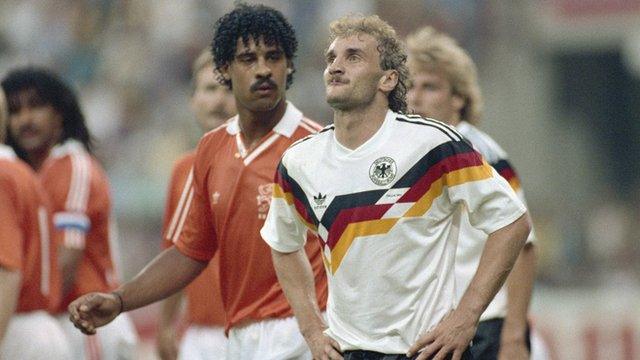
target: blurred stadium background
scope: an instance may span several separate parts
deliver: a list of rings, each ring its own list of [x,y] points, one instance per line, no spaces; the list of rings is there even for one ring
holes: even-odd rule
[[[321,77],[328,21],[348,13],[379,14],[403,36],[423,25],[430,24],[455,36],[477,61],[485,102],[482,125],[509,153],[522,178],[539,240],[539,269],[532,307],[533,322],[550,347],[552,359],[640,359],[640,0],[338,0],[306,1],[264,0],[283,12],[295,26],[300,44],[295,81],[288,95],[310,117],[324,124],[331,121],[331,111],[325,103]],[[196,145],[200,133],[188,108],[190,63],[211,40],[214,20],[233,7],[233,1],[173,0],[1,0],[0,5],[0,77],[13,67],[32,64],[49,66],[71,82],[78,91],[91,128],[98,141],[97,154],[109,173],[120,231],[120,262],[123,278],[128,279],[159,251],[162,208],[171,165],[180,154]],[[152,343],[156,306],[133,313],[145,341],[139,357],[153,359]]]

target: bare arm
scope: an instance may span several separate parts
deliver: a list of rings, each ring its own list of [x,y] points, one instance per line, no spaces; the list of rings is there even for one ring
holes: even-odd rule
[[[424,348],[417,360],[427,359],[434,353],[441,359],[447,354],[453,354],[453,359],[460,359],[475,333],[479,318],[505,281],[526,241],[530,228],[527,214],[526,213],[512,223],[490,234],[483,251],[477,271],[455,310],[444,318],[438,326],[419,339],[409,350],[410,356]]]
[[[77,299],[69,305],[70,319],[81,331],[87,334],[94,334],[96,328],[104,325],[110,322],[121,312],[137,309],[167,297],[183,288],[193,280],[206,267],[207,263],[195,260],[179,252],[175,247],[171,247],[160,254],[145,267],[135,278],[121,286],[111,294],[97,293],[90,293]]]
[[[72,291],[75,281],[77,268],[83,255],[83,250],[77,249],[69,248],[65,246],[58,246],[59,264],[61,271],[62,269],[63,297]]]
[[[334,340],[327,337],[323,332],[327,327],[322,317],[317,301],[313,272],[309,261],[304,249],[289,253],[282,253],[272,249],[273,263],[280,283],[297,319],[301,332],[310,348],[315,359],[343,359],[339,352],[339,346]]]
[[[158,325],[157,342],[157,348],[159,355],[162,360],[175,360],[177,357],[178,346],[175,325],[176,319],[178,315],[184,292],[180,291],[169,297],[162,302]]]
[[[507,359],[528,358],[529,353],[526,347],[527,315],[535,278],[536,262],[535,246],[529,242],[522,250],[507,281],[508,296],[507,313],[503,326],[501,337],[500,356],[501,359]]]
[[[20,291],[21,273],[18,271],[12,271],[6,268],[0,267],[0,344],[1,344],[9,322],[16,309]]]

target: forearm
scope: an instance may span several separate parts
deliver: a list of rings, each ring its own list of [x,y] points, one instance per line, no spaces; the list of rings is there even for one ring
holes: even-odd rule
[[[327,328],[322,316],[317,301],[314,279],[312,269],[304,249],[291,253],[281,253],[272,249],[273,263],[280,283],[297,319],[301,332],[305,338],[315,332],[320,332]]]
[[[519,340],[524,339],[527,327],[527,315],[535,278],[536,260],[535,248],[533,244],[526,244],[519,255],[512,271],[507,280],[508,301],[507,308],[507,314],[505,318],[502,335],[503,339],[510,339]]]
[[[83,250],[73,249],[68,248],[64,246],[59,246],[58,250],[59,256],[59,265],[62,272],[62,285],[63,297],[72,291],[75,281],[78,264],[79,264],[83,254]]]
[[[122,307],[123,311],[127,311],[139,308],[167,297],[182,289],[194,279],[206,267],[207,263],[192,259],[178,251],[175,247],[171,247],[160,254],[153,260],[137,275],[129,282],[119,287],[115,292],[121,296],[122,300]]]
[[[20,290],[21,274],[17,271],[12,271],[0,267],[0,344],[1,344],[9,322],[16,309]]]
[[[492,233],[489,237],[484,248],[477,271],[457,307],[477,319],[478,319],[504,283],[516,260],[526,240],[530,227],[527,214],[524,214],[513,223]]]

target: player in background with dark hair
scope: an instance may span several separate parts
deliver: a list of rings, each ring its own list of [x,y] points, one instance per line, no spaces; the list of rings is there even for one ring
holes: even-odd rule
[[[69,345],[62,329],[56,320],[47,313],[57,307],[60,301],[61,287],[56,248],[50,214],[50,204],[45,191],[33,170],[19,159],[11,148],[4,144],[6,131],[8,113],[4,93],[0,87],[0,220],[0,303],[0,359],[11,359],[41,360],[50,359],[70,359]]]
[[[225,318],[220,291],[219,268],[218,270],[219,256],[215,256],[207,267],[185,290],[187,306],[187,315],[188,327],[181,341],[178,352],[175,324],[182,297],[180,292],[163,301],[159,322],[157,338],[158,352],[162,360],[185,359],[211,359],[214,354],[225,354],[227,340],[224,333]],[[195,60],[192,67],[192,92],[190,100],[191,108],[202,131],[206,133],[221,125],[236,113],[233,95],[227,86],[221,84],[217,81],[214,71],[211,49],[207,47]],[[173,244],[173,234],[182,214],[176,210],[180,203],[185,201],[189,187],[184,187],[195,160],[195,151],[190,151],[176,162],[173,168],[167,196],[163,226],[162,248],[170,248]]]
[[[408,93],[408,106],[421,116],[437,119],[455,127],[462,135],[466,137],[496,171],[507,180],[521,200],[525,201],[518,177],[505,152],[493,139],[476,127],[480,117],[482,100],[475,65],[465,50],[461,48],[453,38],[428,26],[418,30],[407,38],[408,62],[413,84]],[[481,316],[471,351],[475,359],[528,359],[531,350],[527,320],[528,306],[531,298],[535,274],[534,232],[531,232],[507,281]],[[487,236],[484,232],[474,229],[469,223],[468,217],[464,217],[461,223],[461,233],[456,254],[456,282],[459,297],[463,295],[478,266],[483,247],[483,241]]]
[[[198,275],[217,251],[220,257],[220,280],[228,334],[227,359],[309,359],[311,355],[277,279],[268,246],[261,240],[259,232],[269,209],[274,176],[280,156],[294,142],[320,129],[318,125],[304,117],[294,105],[286,100],[286,90],[292,79],[297,42],[292,27],[280,12],[262,5],[240,5],[217,21],[212,47],[215,65],[220,81],[231,88],[235,98],[238,115],[221,127],[206,134],[198,145],[189,189],[184,204],[176,209],[183,215],[171,234],[175,245],[162,253],[130,282],[125,284],[112,293],[94,293],[74,301],[70,306],[71,320],[85,333],[94,333],[96,328],[113,320],[119,313],[137,308],[166,297],[182,288]],[[315,237],[310,235],[305,249],[317,284],[312,295],[321,310],[326,303],[326,279],[322,263],[321,249]]]
[[[75,94],[57,75],[45,69],[32,67],[13,69],[2,81],[2,86],[7,95],[9,107],[9,143],[20,157],[28,163],[38,174],[52,202],[54,227],[59,236],[59,261],[62,274],[62,302],[56,310],[66,331],[75,359],[89,359],[98,356],[105,359],[132,359],[137,337],[129,318],[122,318],[96,337],[82,337],[64,320],[68,317],[65,312],[68,305],[75,297],[94,291],[109,291],[117,285],[113,260],[114,236],[112,232],[111,205],[109,182],[101,166],[91,154],[92,143],[90,134]]]

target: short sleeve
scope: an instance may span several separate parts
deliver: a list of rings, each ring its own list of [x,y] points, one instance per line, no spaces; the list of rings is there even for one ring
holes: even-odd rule
[[[165,210],[163,218],[162,241],[162,248],[167,248],[173,246],[176,231],[179,221],[184,212],[188,210],[185,206],[189,192],[192,188],[193,180],[193,173],[190,167],[186,175],[178,162],[173,168],[167,193],[167,198],[165,204]]]
[[[287,253],[293,252],[303,248],[306,242],[307,228],[302,220],[306,217],[296,209],[295,202],[295,196],[301,196],[300,192],[294,195],[295,182],[289,176],[287,169],[281,161],[277,169],[274,180],[274,188],[270,208],[263,227],[260,232],[262,237],[269,246],[275,250],[280,252]]]
[[[491,165],[501,177],[505,179],[521,201],[527,207],[526,200],[524,190],[522,189],[520,180],[517,172],[509,160],[505,158],[503,158],[491,164]],[[527,239],[527,243],[531,243],[535,242],[535,233],[532,228]]]
[[[25,234],[21,227],[19,217],[20,209],[19,211],[16,197],[15,186],[9,179],[0,177],[0,219],[2,219],[0,226],[0,267],[4,267],[10,269],[21,269],[23,265],[22,259],[24,239]]]
[[[91,190],[92,165],[90,155],[74,153],[55,163],[52,168],[47,171],[45,178],[44,185],[51,197],[55,211],[53,217],[53,222],[56,229],[62,233],[61,239],[65,247],[82,250],[86,245],[86,236],[91,228],[91,221],[87,212]]]
[[[192,171],[193,181],[186,194],[184,210],[177,221],[176,228],[172,240],[178,250],[185,255],[200,261],[210,261],[214,255],[217,248],[217,240],[215,230],[212,223],[212,217],[206,185],[207,161],[206,163],[207,154],[201,151],[201,147],[199,144],[196,157]]]
[[[455,204],[463,204],[468,212],[471,225],[489,234],[494,232],[512,223],[525,213],[526,209],[506,180],[498,174],[470,144],[464,141],[451,142],[445,147],[450,155],[446,159],[441,166],[445,167],[445,183],[450,201]]]

